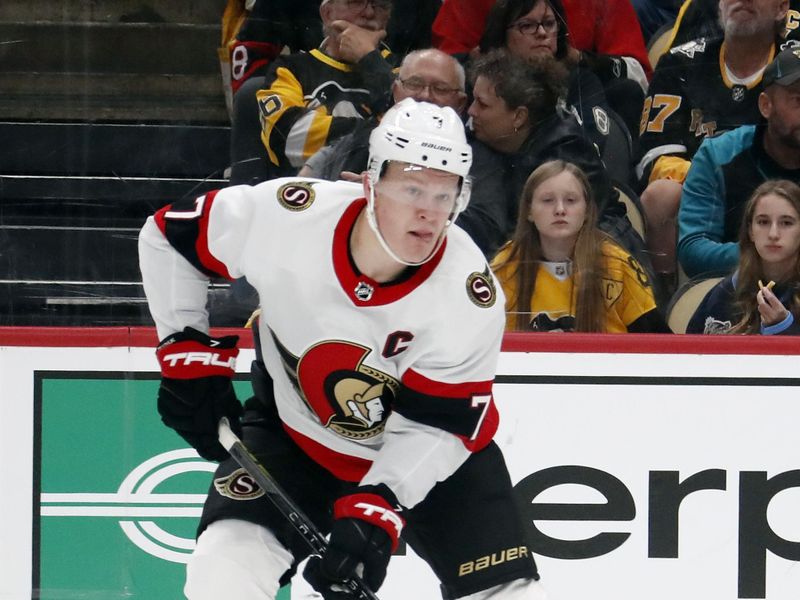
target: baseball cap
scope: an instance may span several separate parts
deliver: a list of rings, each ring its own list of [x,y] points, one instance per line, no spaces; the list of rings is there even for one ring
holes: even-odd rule
[[[774,60],[765,68],[762,79],[765,88],[775,83],[784,86],[790,85],[800,79],[800,47],[791,47],[783,50],[775,56]]]

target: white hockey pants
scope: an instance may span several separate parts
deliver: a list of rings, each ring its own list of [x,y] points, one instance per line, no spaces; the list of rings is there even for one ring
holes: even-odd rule
[[[187,575],[184,592],[188,600],[218,600],[223,597],[238,600],[274,600],[279,590],[279,579],[292,563],[292,555],[275,537],[270,531],[259,525],[239,520],[227,519],[214,522],[199,536],[195,550],[187,563]],[[539,582],[524,580],[516,580],[460,598],[460,600],[546,600],[545,591]]]

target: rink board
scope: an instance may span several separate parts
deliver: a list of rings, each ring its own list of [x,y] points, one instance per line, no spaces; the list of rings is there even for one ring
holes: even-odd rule
[[[786,343],[743,349],[744,355],[723,353],[707,339],[687,338],[665,345],[656,337],[650,345],[612,337],[536,336],[528,342],[507,344],[499,365],[495,394],[502,418],[498,435],[520,500],[530,542],[551,600],[586,598],[734,600],[740,598],[796,599],[800,593],[800,454],[796,440],[800,413],[800,356]],[[198,458],[177,436],[161,425],[153,405],[158,378],[149,334],[111,336],[102,331],[95,334],[21,337],[0,330],[0,481],[4,482],[0,511],[0,600],[42,599],[131,598],[155,600],[179,598],[186,556],[191,552],[194,530],[213,466]],[[394,558],[380,599],[438,598],[437,584],[424,563],[410,553]],[[246,371],[253,350],[243,350],[238,369]],[[243,397],[249,386],[244,371],[236,384]],[[303,585],[296,585],[292,597],[304,597]]]

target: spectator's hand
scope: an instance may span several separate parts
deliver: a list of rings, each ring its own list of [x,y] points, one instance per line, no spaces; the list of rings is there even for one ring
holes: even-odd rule
[[[357,183],[361,183],[363,181],[363,177],[365,172],[359,173],[348,171],[342,171],[340,174],[340,179],[345,181]]]
[[[382,40],[386,37],[385,29],[371,30],[343,20],[336,20],[329,24],[335,38],[335,42],[338,46],[337,58],[350,63],[356,63],[369,53],[376,49]]]
[[[758,310],[760,314],[763,326],[770,326],[778,323],[784,320],[787,316],[789,312],[769,287],[763,285],[757,293]]]

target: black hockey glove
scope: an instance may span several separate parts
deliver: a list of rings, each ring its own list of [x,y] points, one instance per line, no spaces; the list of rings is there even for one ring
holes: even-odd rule
[[[207,460],[223,461],[229,454],[218,442],[217,428],[220,417],[228,417],[232,429],[237,435],[241,435],[240,417],[243,411],[241,404],[235,395],[231,380],[235,370],[238,336],[214,338],[187,326],[184,331],[170,335],[159,344],[156,353],[161,366],[162,378],[158,394],[158,410],[163,422],[177,432]]]
[[[396,549],[405,520],[395,511],[400,510],[393,493],[385,486],[360,486],[354,493],[338,499],[334,505],[334,521],[327,550],[322,558],[312,556],[304,571],[304,577],[325,600],[352,600],[356,595],[340,584],[355,574],[359,575],[370,589],[376,591],[384,581],[391,553]]]

